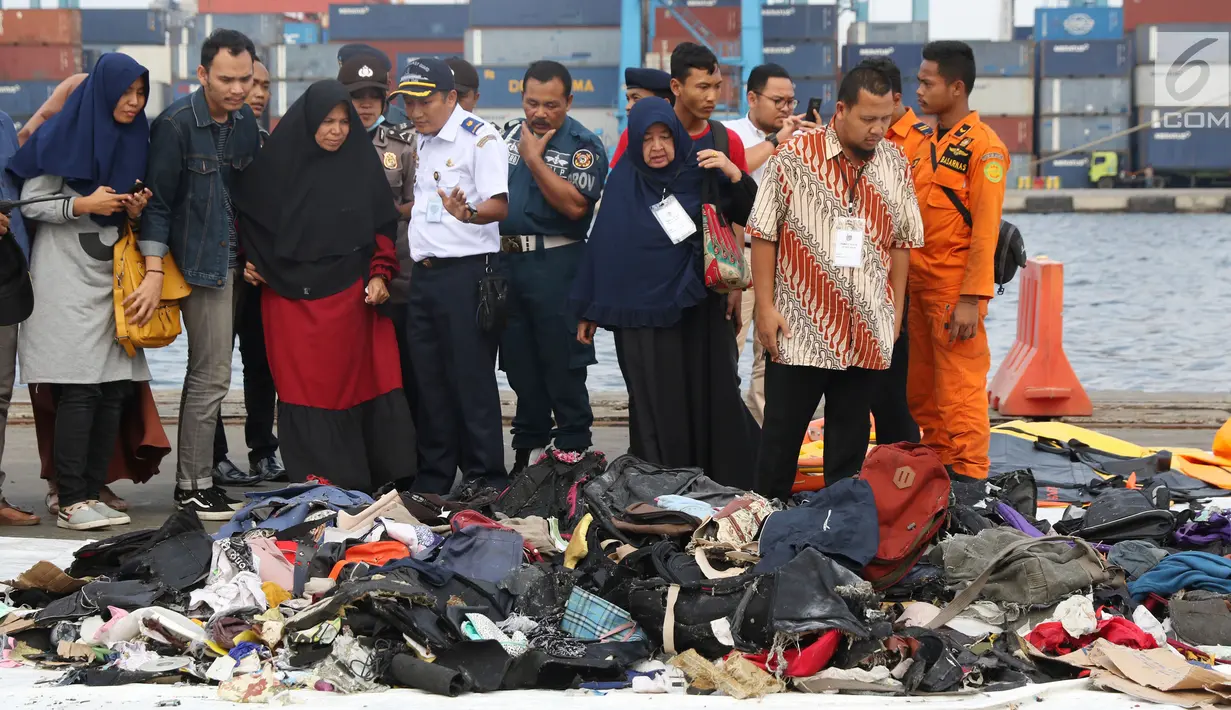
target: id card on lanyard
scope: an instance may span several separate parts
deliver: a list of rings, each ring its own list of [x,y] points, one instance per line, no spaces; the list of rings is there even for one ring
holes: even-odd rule
[[[863,250],[866,232],[866,220],[855,216],[857,189],[865,168],[866,162],[858,171],[852,184],[848,200],[848,216],[835,218],[833,248],[835,266],[846,268],[861,268],[863,261]]]
[[[674,195],[666,195],[661,202],[651,206],[652,213],[673,244],[679,244],[696,232],[696,225]]]

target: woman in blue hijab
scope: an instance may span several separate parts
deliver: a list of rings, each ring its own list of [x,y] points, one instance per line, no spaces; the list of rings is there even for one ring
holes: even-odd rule
[[[667,467],[699,467],[721,484],[747,489],[752,486],[760,430],[740,395],[735,337],[739,323],[728,318],[728,296],[707,290],[702,274],[702,203],[716,203],[731,222],[745,224],[756,195],[756,183],[719,151],[698,151],[668,101],[655,97],[638,100],[629,115],[630,149],[609,176],[584,259],[573,285],[569,304],[580,319],[578,338],[589,342],[598,326],[612,331],[629,398],[630,454]]]
[[[99,501],[119,431],[122,409],[134,382],[151,379],[142,351],[130,358],[117,342],[113,298],[113,248],[124,230],[135,226],[151,193],[135,185],[144,175],[150,130],[144,113],[149,89],[148,71],[126,54],[103,54],[89,77],[70,95],[63,109],[38,129],[10,161],[9,171],[25,181],[22,199],[57,196],[61,199],[21,207],[23,216],[38,228],[31,250],[31,273],[35,294],[35,310],[21,328],[18,345],[23,384],[48,385],[57,399],[54,450],[56,480],[61,493],[57,527],[75,530],[91,530],[130,522],[129,517]],[[147,258],[147,277],[127,309],[130,320],[147,322],[161,292],[161,258]]]

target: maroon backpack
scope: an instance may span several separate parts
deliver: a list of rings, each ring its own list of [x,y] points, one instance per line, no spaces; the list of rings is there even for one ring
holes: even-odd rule
[[[880,538],[876,556],[863,570],[863,576],[879,591],[893,586],[909,572],[947,522],[950,493],[950,479],[938,455],[929,447],[919,444],[900,443],[875,447],[868,454],[858,478],[867,482],[872,488],[877,509]]]

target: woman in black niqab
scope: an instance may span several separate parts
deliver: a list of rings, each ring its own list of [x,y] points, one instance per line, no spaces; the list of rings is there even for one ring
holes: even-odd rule
[[[402,384],[400,359],[392,322],[374,308],[388,298],[387,284],[398,270],[394,241],[398,213],[381,165],[343,86],[334,80],[314,83],[284,116],[238,184],[234,197],[241,243],[249,264],[248,277],[263,285],[261,306],[267,353],[277,392],[280,447],[290,480],[300,483],[313,477],[338,486],[370,493],[387,483],[414,478],[415,470],[415,436]]]

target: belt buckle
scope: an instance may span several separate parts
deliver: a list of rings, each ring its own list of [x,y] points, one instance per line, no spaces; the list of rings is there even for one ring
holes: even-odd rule
[[[420,262],[419,262],[422,267],[430,269],[433,268],[433,259],[430,257],[424,259]]]
[[[502,244],[502,251],[506,253],[520,253],[524,252],[522,238],[518,236],[504,236],[501,238]]]

